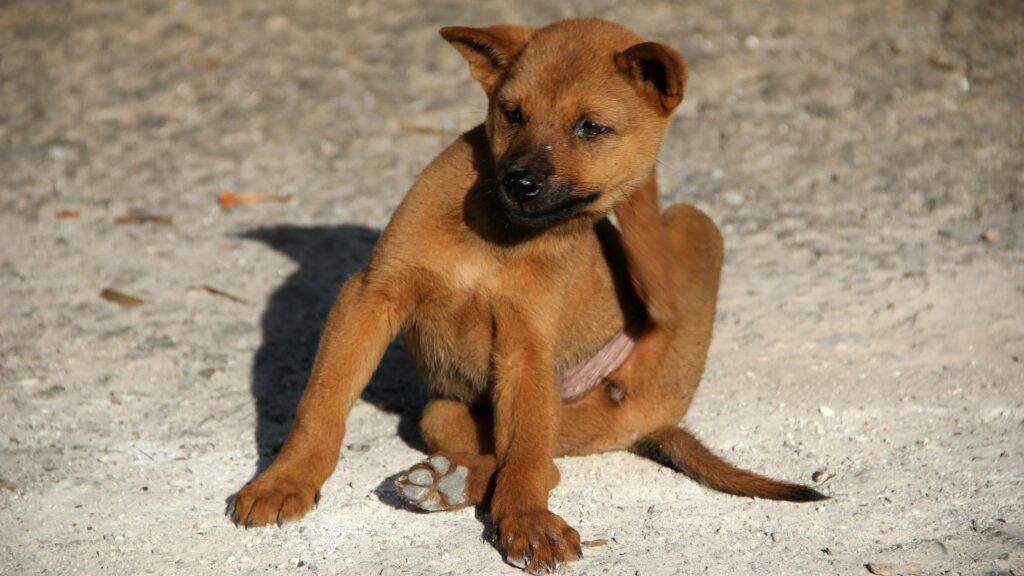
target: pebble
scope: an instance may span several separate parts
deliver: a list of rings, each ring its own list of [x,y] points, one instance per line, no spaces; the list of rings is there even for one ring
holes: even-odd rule
[[[743,204],[744,199],[743,195],[737,192],[732,191],[730,192],[726,192],[723,196],[724,201],[728,204],[732,206],[737,206]]]
[[[981,235],[981,239],[990,244],[998,244],[1001,239],[1001,233],[999,229],[995,228],[990,228]]]
[[[835,415],[835,411],[831,408],[823,405],[819,407],[819,411],[823,416],[828,417],[832,417]]]

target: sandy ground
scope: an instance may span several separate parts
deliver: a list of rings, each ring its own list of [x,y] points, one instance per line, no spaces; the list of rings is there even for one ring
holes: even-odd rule
[[[866,563],[888,574],[1023,574],[1024,554],[1024,4],[1013,1],[805,1],[440,3],[426,10],[417,2],[0,0],[0,574],[514,574],[491,545],[488,517],[476,511],[421,516],[399,508],[389,479],[422,457],[414,426],[423,395],[398,343],[352,415],[342,461],[314,514],[283,529],[236,530],[223,515],[226,499],[271,458],[290,422],[328,304],[341,282],[365,261],[383,225],[420,168],[460,131],[482,119],[484,99],[459,58],[435,33],[441,25],[511,21],[538,25],[568,15],[601,15],[680,48],[691,63],[691,86],[661,158],[664,201],[697,203],[722,226],[728,247],[720,312],[707,375],[686,422],[712,447],[743,466],[804,483],[824,468],[822,489],[835,498],[819,505],[791,505],[724,496],[628,453],[559,460],[563,476],[551,505],[589,540],[608,539],[570,571],[577,574],[868,574]],[[292,202],[220,210],[215,197],[221,190],[292,195]],[[126,309],[97,296],[107,286],[140,297],[145,303]],[[172,216],[173,224],[114,224],[115,217],[140,213]],[[240,296],[240,303],[207,292],[203,284]]]

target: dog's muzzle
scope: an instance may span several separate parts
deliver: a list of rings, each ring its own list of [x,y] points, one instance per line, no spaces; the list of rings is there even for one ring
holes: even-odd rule
[[[498,195],[507,217],[512,223],[533,228],[539,228],[559,223],[569,219],[581,208],[593,202],[600,195],[575,196],[571,195],[572,185],[552,186],[549,180],[540,174],[528,170],[518,169],[507,172],[502,178]]]

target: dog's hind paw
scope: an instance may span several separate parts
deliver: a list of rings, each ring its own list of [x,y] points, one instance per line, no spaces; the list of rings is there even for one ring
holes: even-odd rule
[[[424,461],[415,465],[400,475],[395,482],[398,493],[412,506],[428,512],[458,509],[476,503],[468,501],[467,488],[470,470],[467,466],[457,462],[442,454],[435,454]]]

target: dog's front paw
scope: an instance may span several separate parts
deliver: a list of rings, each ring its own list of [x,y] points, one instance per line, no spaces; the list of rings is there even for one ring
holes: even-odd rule
[[[562,518],[546,510],[519,514],[514,514],[496,521],[499,541],[505,552],[506,561],[511,565],[524,569],[532,574],[552,573],[559,570],[564,564],[582,558],[582,549],[578,532],[567,524]]]
[[[236,526],[253,527],[275,523],[279,525],[301,518],[318,503],[320,496],[316,487],[291,479],[276,477],[268,477],[264,475],[246,486],[236,494],[227,512]]]
[[[426,460],[415,465],[399,476],[395,483],[398,493],[410,504],[427,512],[458,509],[476,503],[469,498],[467,492],[470,470],[468,466],[462,463],[453,455],[435,454]]]

